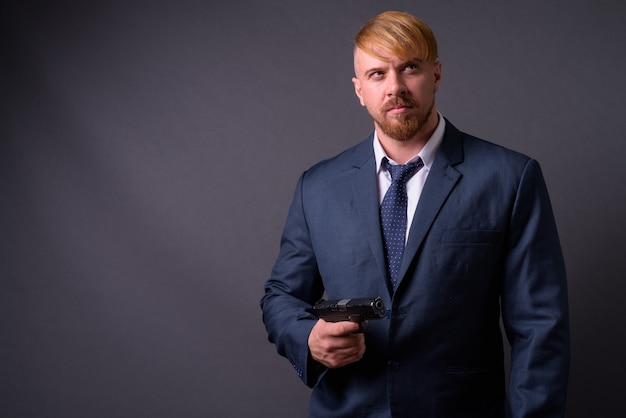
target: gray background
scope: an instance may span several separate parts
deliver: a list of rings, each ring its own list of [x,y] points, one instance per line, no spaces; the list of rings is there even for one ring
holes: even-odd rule
[[[334,154],[368,135],[373,126],[352,93],[351,37],[365,20],[384,9],[407,10],[426,19],[438,37],[444,77],[437,100],[439,109],[461,129],[528,154],[540,160],[551,194],[569,271],[573,352],[567,417],[624,417],[623,386],[626,347],[624,289],[626,146],[624,142],[626,9],[623,1],[379,1],[369,0],[273,1],[194,1],[18,2],[2,11],[0,98],[0,417],[293,417],[306,415],[309,391],[266,339],[257,302],[277,253],[280,233],[298,174],[316,161]]]

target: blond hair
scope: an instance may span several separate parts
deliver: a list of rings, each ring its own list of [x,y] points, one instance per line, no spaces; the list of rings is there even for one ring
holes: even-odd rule
[[[387,55],[411,58],[415,57],[431,63],[435,62],[438,56],[437,43],[434,34],[428,25],[418,18],[407,13],[394,11],[386,11],[372,18],[360,29],[355,38],[355,47],[377,58],[382,59]]]

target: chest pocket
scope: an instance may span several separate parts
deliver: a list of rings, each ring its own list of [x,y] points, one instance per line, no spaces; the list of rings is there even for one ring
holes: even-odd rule
[[[491,245],[496,243],[500,234],[500,230],[445,230],[441,235],[440,243],[444,245]]]
[[[501,232],[497,230],[447,230],[442,232],[439,243],[438,250],[435,254],[436,263],[442,274],[444,280],[469,276],[489,274],[493,272],[494,266],[498,265],[501,252]]]

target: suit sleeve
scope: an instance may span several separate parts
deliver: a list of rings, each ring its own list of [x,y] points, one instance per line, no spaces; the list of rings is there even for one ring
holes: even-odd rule
[[[535,160],[529,160],[522,174],[511,218],[508,253],[506,259],[501,303],[504,327],[511,346],[510,403],[510,416],[517,418],[541,417],[545,418],[560,417],[564,416],[569,364],[569,323],[565,268],[549,197],[539,165]]]
[[[287,358],[305,384],[311,387],[315,385],[325,370],[310,358],[308,346],[308,337],[318,318],[312,313],[312,306],[322,295],[323,289],[304,211],[303,196],[305,173],[299,179],[281,239],[280,252],[265,287],[265,293],[261,301],[264,321],[270,342],[274,343],[279,354]]]

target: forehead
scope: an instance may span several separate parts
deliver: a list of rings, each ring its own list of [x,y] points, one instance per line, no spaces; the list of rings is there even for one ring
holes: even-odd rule
[[[369,52],[359,48],[355,48],[354,53],[354,62],[355,70],[363,72],[371,68],[386,66],[393,66],[408,62],[418,62],[423,60],[416,56],[412,56],[408,54],[397,55],[380,50],[380,49]]]

